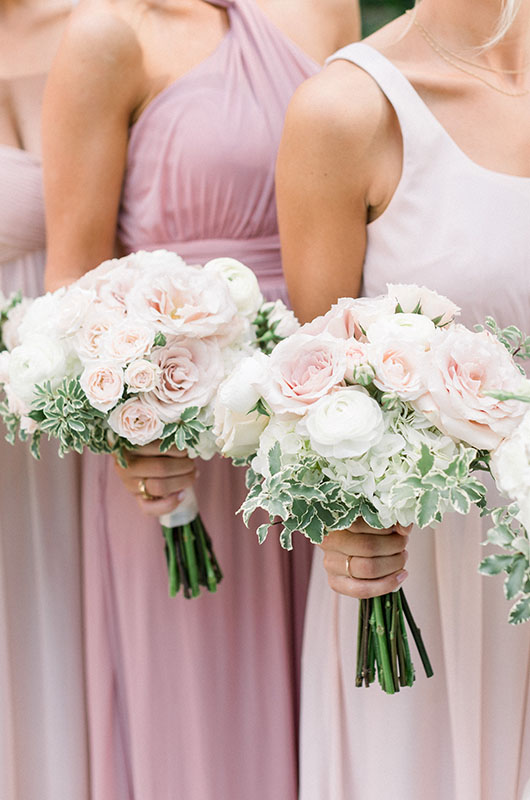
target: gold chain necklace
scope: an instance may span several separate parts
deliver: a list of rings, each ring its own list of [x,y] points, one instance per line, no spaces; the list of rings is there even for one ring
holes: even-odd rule
[[[530,94],[530,89],[515,92],[503,89],[488,80],[481,75],[459,64],[457,59],[459,59],[464,63],[471,63],[466,61],[458,56],[453,57],[451,53],[437,43],[431,35],[417,19],[413,17],[413,22],[429,46],[444,60],[462,72],[475,78],[492,89],[502,94],[513,97],[521,97]],[[521,74],[523,72],[515,71],[512,73],[508,72],[508,74]],[[485,67],[488,71],[497,72],[497,70]]]

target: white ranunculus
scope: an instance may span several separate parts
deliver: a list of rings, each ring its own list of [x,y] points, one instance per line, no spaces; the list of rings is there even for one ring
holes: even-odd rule
[[[369,342],[376,344],[390,340],[395,344],[404,345],[415,345],[427,349],[435,336],[436,328],[432,321],[427,317],[420,314],[404,313],[398,313],[381,319],[370,325],[366,331]]]
[[[212,272],[223,277],[228,283],[229,290],[233,300],[239,312],[251,320],[254,320],[263,301],[263,297],[261,293],[257,279],[253,271],[236,259],[225,257],[210,260],[204,267],[205,272]]]
[[[242,359],[220,385],[217,394],[216,405],[224,407],[239,414],[246,414],[253,408],[261,397],[260,382],[263,377],[263,371],[267,362],[267,357],[261,353]]]
[[[34,398],[34,387],[49,381],[54,388],[68,373],[68,353],[61,342],[45,335],[41,334],[27,337],[22,344],[16,347],[11,353],[9,364],[9,380],[12,391],[29,406]]]
[[[425,287],[412,284],[387,284],[388,293],[400,307],[403,312],[408,313],[415,312],[417,308],[420,313],[432,320],[437,320],[437,325],[448,325],[460,312],[460,308],[447,298]]]
[[[139,359],[130,363],[127,367],[124,374],[125,382],[130,392],[148,392],[155,388],[160,372],[160,368],[146,359]]]
[[[268,320],[269,328],[272,328],[277,322],[274,332],[278,337],[285,338],[299,330],[300,324],[293,311],[286,306],[282,300],[278,300],[266,303],[262,306],[261,311],[268,314]]]
[[[308,435],[313,449],[321,455],[337,458],[347,458],[361,456],[381,441],[385,430],[384,419],[380,406],[369,394],[359,387],[350,387],[345,389],[340,389],[316,402],[300,422],[297,431]]]

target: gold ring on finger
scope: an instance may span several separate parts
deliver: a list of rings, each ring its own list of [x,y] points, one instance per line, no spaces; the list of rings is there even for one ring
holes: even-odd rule
[[[346,577],[351,578],[349,579],[354,579],[354,577],[351,573],[350,568],[351,560],[353,557],[353,555],[350,555],[346,557]]]
[[[146,487],[146,480],[142,478],[138,482],[138,486],[139,492],[143,499],[149,501],[156,499],[154,496],[149,493]]]

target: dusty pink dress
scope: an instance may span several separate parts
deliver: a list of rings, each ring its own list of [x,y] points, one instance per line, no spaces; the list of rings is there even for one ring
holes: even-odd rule
[[[115,475],[111,460],[95,456],[86,460],[84,527],[86,581],[88,681],[91,730],[93,800],[295,800],[297,793],[297,691],[298,653],[310,555],[304,541],[293,555],[282,551],[273,536],[263,547],[235,514],[244,496],[244,473],[219,460],[201,464],[198,491],[201,509],[225,576],[218,593],[193,600],[169,599],[159,523],[142,515]],[[164,91],[152,102],[132,129],[118,233],[125,250],[169,248],[195,264],[223,254],[239,258],[254,269],[268,298],[286,297],[281,269],[274,196],[274,163],[286,107],[297,84],[317,70],[317,65],[269,22],[252,0],[220,0],[214,4],[227,7],[231,29],[210,57]]]
[[[0,432],[0,799],[5,800],[89,800],[82,650],[80,507],[79,461],[75,456],[59,459],[56,443],[43,441],[41,462],[33,460],[27,444],[18,443],[13,447],[4,441],[3,423]],[[20,290],[27,296],[42,294],[45,256],[44,210],[40,161],[30,153],[0,144],[0,289],[7,294]],[[41,96],[45,75],[23,78],[39,86],[34,96]]]
[[[507,624],[509,605],[503,598],[502,581],[477,574],[487,527],[474,513],[466,517],[452,515],[435,531],[413,532],[409,546],[408,578],[404,587],[426,641],[436,676],[426,680],[417,654],[417,684],[395,696],[386,696],[377,688],[354,688],[357,602],[330,591],[319,553],[315,554],[308,601],[303,659],[302,709],[301,800],[520,800],[530,775],[530,625],[514,627]],[[530,330],[530,179],[498,173],[477,165],[458,148],[399,70],[371,47],[360,43],[341,50],[336,57],[350,60],[371,74],[395,109],[403,134],[404,160],[401,181],[387,210],[369,226],[362,292],[369,297],[384,292],[387,281],[424,284],[452,298],[463,310],[462,321],[470,326],[491,313],[502,326],[511,323]]]

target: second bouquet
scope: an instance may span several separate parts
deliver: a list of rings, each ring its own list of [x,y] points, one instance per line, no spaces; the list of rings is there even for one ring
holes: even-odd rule
[[[96,453],[111,453],[125,467],[127,450],[158,441],[162,454],[174,446],[192,456],[209,460],[217,450],[212,432],[214,400],[220,384],[240,360],[262,347],[269,349],[279,338],[275,332],[283,311],[264,303],[255,275],[240,262],[227,258],[215,259],[202,267],[187,265],[175,252],[140,252],[105,262],[70,286],[15,307],[7,321],[10,327],[10,350],[0,353],[0,381],[6,394],[0,412],[8,429],[8,439],[30,439],[33,454],[38,458],[41,435],[58,439],[60,454],[88,449]],[[214,592],[222,576],[210,539],[200,517],[193,490],[187,490],[177,510],[160,518],[165,541],[171,596],[182,590],[185,597],[197,597],[201,586]]]

